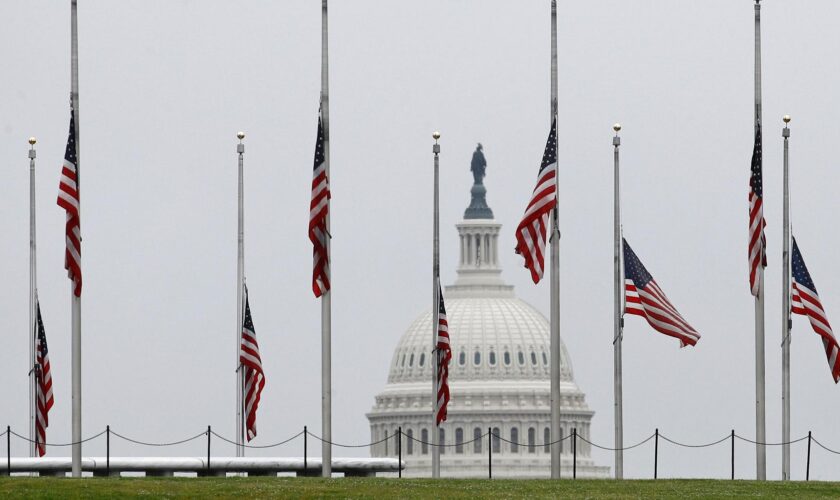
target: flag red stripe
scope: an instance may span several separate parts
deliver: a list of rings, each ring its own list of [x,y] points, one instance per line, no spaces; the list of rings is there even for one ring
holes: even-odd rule
[[[834,335],[820,300],[818,294],[807,287],[798,283],[793,278],[792,283],[793,292],[791,311],[796,314],[807,316],[814,332],[821,337],[832,377],[836,383],[840,382],[840,349],[840,345]]]
[[[625,313],[637,315],[645,318],[650,326],[660,333],[679,339],[682,346],[696,344],[700,337],[699,333],[685,320],[667,298],[655,280],[651,279],[643,289],[638,288],[631,279],[625,278]]]

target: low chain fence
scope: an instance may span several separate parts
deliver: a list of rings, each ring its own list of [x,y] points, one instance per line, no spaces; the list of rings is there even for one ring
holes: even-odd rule
[[[564,441],[571,440],[572,452],[572,478],[577,479],[577,441],[582,441],[593,447],[607,451],[628,451],[640,447],[653,440],[654,444],[653,469],[653,479],[658,479],[659,451],[660,440],[677,447],[689,449],[708,448],[728,442],[730,446],[730,479],[735,480],[735,441],[739,440],[757,446],[779,446],[795,444],[807,440],[806,469],[805,481],[810,481],[811,448],[813,443],[831,454],[840,455],[840,451],[832,449],[822,443],[809,431],[807,435],[785,442],[759,442],[736,434],[734,430],[721,438],[708,443],[696,444],[683,443],[660,433],[658,427],[651,435],[632,445],[619,448],[600,445],[577,433],[577,429],[573,429],[571,433],[554,441],[539,443],[523,443],[507,439],[490,429],[468,441],[444,444],[419,439],[410,434],[403,433],[399,426],[397,432],[380,440],[361,444],[346,444],[330,441],[308,431],[306,425],[300,432],[276,443],[264,445],[251,445],[239,443],[215,432],[209,424],[206,430],[187,438],[168,442],[149,442],[129,437],[114,431],[107,425],[105,430],[77,442],[61,443],[39,443],[47,447],[65,447],[89,442],[104,436],[106,441],[106,475],[110,476],[110,444],[111,436],[136,445],[151,447],[168,447],[181,445],[206,437],[207,461],[208,471],[210,467],[212,436],[223,442],[246,449],[269,449],[286,445],[302,437],[303,442],[304,471],[308,468],[308,437],[341,448],[365,448],[385,443],[391,439],[395,439],[398,459],[402,464],[403,453],[402,444],[404,439],[415,442],[423,446],[444,448],[457,447],[464,447],[487,438],[488,477],[492,478],[494,440],[506,442],[511,445],[525,449],[538,447],[547,448],[560,444]],[[6,475],[11,475],[11,438],[14,437],[32,444],[40,444],[14,431],[8,425],[5,431],[0,434],[0,438],[6,436]],[[402,477],[401,466],[397,476]]]

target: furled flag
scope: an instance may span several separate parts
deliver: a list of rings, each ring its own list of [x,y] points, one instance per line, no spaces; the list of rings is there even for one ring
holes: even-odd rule
[[[450,399],[450,395],[448,383],[448,369],[451,356],[450,339],[448,329],[448,325],[442,291],[439,287],[439,316],[436,346],[436,352],[438,365],[437,372],[437,387],[438,409],[436,417],[436,426],[447,419],[447,406]]]
[[[326,168],[326,161],[324,147],[324,133],[321,118],[319,114],[316,146],[314,158],[314,167],[311,191],[309,230],[309,237],[313,245],[313,269],[312,288],[316,297],[320,297],[330,289],[329,255],[327,250],[328,234],[326,221],[329,211],[329,200],[331,196]]]
[[[74,112],[71,108],[70,128],[61,175],[57,204],[66,210],[66,223],[65,234],[66,238],[65,267],[69,277],[74,283],[74,295],[80,298],[82,290],[80,222],[79,209],[79,185],[78,164],[76,150],[76,133]]]
[[[695,345],[701,336],[685,320],[670,302],[656,282],[624,239],[623,248],[625,275],[625,312],[644,317],[654,329],[664,334],[679,339],[681,347],[688,345]]]
[[[516,252],[524,257],[526,267],[530,270],[532,279],[536,285],[543,277],[547,230],[549,223],[549,215],[555,204],[557,159],[556,146],[556,121],[553,121],[538,175],[537,183],[523,217],[516,230]]]
[[[766,267],[766,241],[764,230],[766,224],[763,214],[763,192],[761,125],[757,123],[755,141],[751,161],[751,172],[749,197],[749,241],[748,248],[749,270],[749,278],[752,295],[758,297],[760,288],[759,275],[759,266]]]
[[[38,299],[36,295],[36,334],[36,356],[34,369],[36,378],[35,389],[36,413],[36,448],[39,456],[44,456],[46,452],[46,429],[49,423],[48,414],[54,403],[52,384],[51,368],[48,353],[47,342]]]
[[[840,346],[834,335],[820,300],[814,283],[809,273],[794,237],[793,242],[792,265],[792,289],[791,312],[807,316],[813,329],[822,339],[832,376],[836,384],[840,379]]]
[[[265,378],[261,363],[258,344],[250,310],[247,287],[245,287],[245,307],[240,348],[240,362],[245,373],[244,380],[243,398],[246,421],[247,438],[249,442],[257,435],[256,422],[256,414],[260,400],[261,393],[265,385]]]

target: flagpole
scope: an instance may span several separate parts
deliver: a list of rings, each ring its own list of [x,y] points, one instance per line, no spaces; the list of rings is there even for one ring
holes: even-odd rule
[[[621,124],[617,123],[612,127],[616,134],[613,138],[614,154],[614,336],[613,340],[614,352],[614,392],[615,458],[615,479],[623,479],[623,397],[622,374],[622,342],[623,338],[622,295],[624,287],[621,272],[622,245],[621,238],[619,155],[620,137]]]
[[[550,327],[551,381],[550,385],[551,415],[551,431],[552,441],[560,440],[561,418],[560,366],[560,325],[559,296],[560,286],[559,263],[559,246],[560,234],[558,224],[558,186],[555,190],[554,210],[552,211],[551,234],[551,244]],[[557,99],[557,5],[556,0],[551,0],[551,101],[550,106],[552,122],[556,123],[558,106]],[[551,479],[559,479],[561,472],[561,452],[559,444],[551,446]],[[555,134],[555,151],[557,151],[557,134]]]
[[[82,445],[82,382],[81,365],[82,361],[81,340],[81,298],[74,294],[75,282],[71,281],[70,293],[71,297],[71,311],[72,333],[71,340],[72,398],[72,476],[80,478],[82,474],[81,467]],[[81,162],[80,147],[80,124],[78,70],[78,36],[77,13],[77,0],[71,0],[71,98],[75,122],[76,173],[77,190],[80,194],[80,166]],[[81,204],[79,195],[78,200],[78,210],[81,215]]]
[[[331,294],[332,282],[331,269],[332,265],[331,258],[330,213],[328,209],[325,221],[327,235],[325,239],[327,266],[325,270],[328,275],[331,284],[330,289],[324,292],[321,298],[322,315],[322,477],[331,477],[331,339]],[[328,65],[328,0],[322,0],[322,62],[321,85],[321,114],[324,139],[323,143],[324,153],[325,171],[328,181],[330,178],[330,150],[329,146],[330,138],[329,118]],[[330,202],[328,198],[326,202],[328,206]]]
[[[790,223],[789,159],[789,144],[790,130],[788,126],[790,119],[790,115],[785,115],[783,119],[785,125],[782,132],[784,142],[783,203],[783,292],[782,373],[782,480],[790,480],[790,341],[791,321],[790,314],[790,290],[791,278],[790,245],[791,234]]]
[[[236,424],[236,457],[244,456],[244,429],[243,412],[244,396],[243,392],[244,384],[241,360],[241,338],[243,326],[243,311],[244,307],[243,300],[244,270],[244,148],[242,141],[246,135],[241,131],[236,134],[239,141],[237,145],[238,161],[238,237],[237,260],[237,319],[236,342]]]
[[[763,264],[758,264],[757,269],[759,285],[758,294],[755,301],[755,314],[756,398],[756,442],[766,444],[765,365],[765,339],[764,316],[764,271]],[[757,133],[760,127],[762,116],[761,91],[761,57],[760,0],[755,0],[755,60],[754,65],[755,118],[754,122]],[[766,480],[766,447],[759,443],[756,447],[756,479],[761,480]]]
[[[435,142],[433,146],[434,164],[433,226],[433,292],[432,315],[432,343],[434,355],[432,357],[434,361],[432,377],[433,381],[432,390],[433,413],[432,420],[435,431],[431,442],[438,444],[432,447],[432,478],[440,478],[440,446],[444,444],[440,439],[440,434],[437,416],[439,409],[438,385],[439,355],[437,348],[437,342],[439,323],[439,212],[439,160],[440,146],[438,142],[441,133],[435,131],[432,136]]]
[[[30,367],[29,374],[29,423],[30,457],[36,457],[35,414],[35,386],[36,382],[35,363],[35,341],[36,337],[35,314],[35,291],[37,284],[36,224],[35,185],[35,164],[36,152],[35,148],[36,138],[31,136],[28,141],[30,145],[28,156],[30,160],[30,277],[29,304],[29,328],[28,339],[30,355],[29,360]]]

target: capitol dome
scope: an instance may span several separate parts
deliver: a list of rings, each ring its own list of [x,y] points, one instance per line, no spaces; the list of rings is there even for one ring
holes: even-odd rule
[[[456,226],[460,236],[459,264],[455,284],[445,287],[444,295],[452,354],[449,370],[450,399],[447,420],[440,425],[440,433],[446,446],[441,449],[441,477],[486,477],[488,464],[488,430],[492,430],[493,477],[548,477],[550,473],[550,448],[542,444],[550,442],[550,374],[549,323],[543,314],[515,296],[513,287],[502,280],[497,251],[500,229],[484,199],[484,185],[477,182],[472,191],[473,199],[462,221]],[[376,396],[374,406],[367,416],[371,426],[372,452],[373,457],[397,456],[397,432],[402,431],[402,457],[406,464],[404,475],[430,477],[431,470],[431,434],[434,427],[432,404],[433,374],[433,333],[431,308],[427,310],[411,323],[395,348],[389,367],[387,386]],[[561,342],[560,380],[561,402],[561,436],[569,436],[575,428],[579,436],[590,440],[590,422],[594,413],[587,406],[584,394],[575,382],[570,356]],[[577,474],[582,477],[608,477],[609,468],[594,465],[588,444],[579,439],[577,443]],[[561,474],[570,478],[572,470],[571,438],[559,443],[562,454]]]

